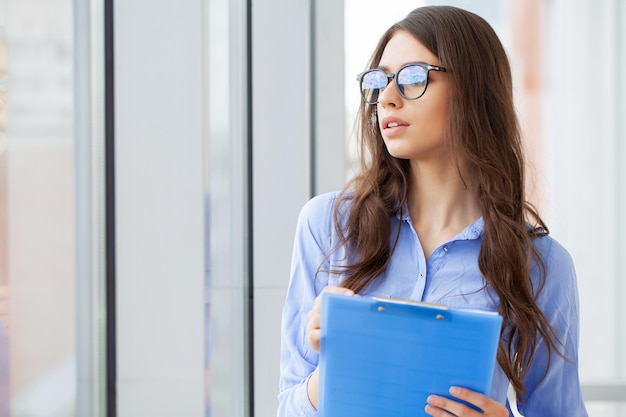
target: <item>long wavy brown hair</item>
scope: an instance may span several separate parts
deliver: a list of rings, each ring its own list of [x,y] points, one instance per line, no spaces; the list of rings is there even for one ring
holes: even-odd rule
[[[430,6],[416,9],[403,20],[392,26],[382,37],[369,62],[369,68],[378,67],[385,46],[398,30],[410,33],[434,54],[446,69],[451,85],[449,132],[444,140],[461,155],[477,181],[477,196],[485,223],[478,265],[487,285],[499,296],[499,312],[503,317],[502,336],[496,360],[512,384],[520,401],[525,390],[523,382],[540,336],[544,339],[549,349],[548,366],[553,351],[560,355],[558,337],[534,299],[545,282],[545,264],[532,243],[533,238],[549,234],[547,228],[534,207],[525,198],[525,163],[519,127],[513,101],[512,79],[508,58],[496,34],[487,22],[475,14],[451,6]],[[350,264],[339,271],[346,277],[342,285],[357,292],[364,289],[385,271],[395,247],[392,228],[390,218],[406,203],[410,185],[410,161],[394,158],[388,153],[379,129],[375,105],[361,103],[359,119],[361,170],[340,194],[335,206],[335,223],[340,239],[339,246],[351,254]],[[541,278],[535,289],[531,280],[531,266],[534,261],[539,267]]]

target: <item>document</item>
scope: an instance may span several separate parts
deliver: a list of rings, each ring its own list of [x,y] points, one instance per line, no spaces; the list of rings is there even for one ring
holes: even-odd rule
[[[424,410],[427,397],[431,394],[449,397],[449,386],[456,385],[489,394],[503,319],[499,314],[474,310],[460,310],[438,305],[383,298],[324,294],[322,300],[322,312],[320,358],[320,380],[318,404],[319,417],[408,417],[427,416]]]

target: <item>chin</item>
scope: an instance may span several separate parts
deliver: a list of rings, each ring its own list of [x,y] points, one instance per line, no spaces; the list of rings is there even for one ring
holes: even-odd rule
[[[387,150],[390,155],[395,158],[400,159],[411,159],[413,154],[413,153],[405,149],[400,148],[402,147],[387,146]]]

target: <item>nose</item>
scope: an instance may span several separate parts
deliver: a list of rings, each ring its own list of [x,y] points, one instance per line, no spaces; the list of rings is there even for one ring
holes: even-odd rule
[[[380,93],[378,99],[378,104],[384,108],[389,107],[397,108],[402,106],[402,101],[403,99],[399,92],[394,78],[389,79],[389,83]]]

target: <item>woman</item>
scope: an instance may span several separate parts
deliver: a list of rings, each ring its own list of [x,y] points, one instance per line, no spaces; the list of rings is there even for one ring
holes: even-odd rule
[[[459,401],[430,395],[425,411],[432,416],[510,416],[507,392],[510,383],[516,392],[519,411],[528,416],[587,416],[578,379],[578,298],[573,263],[567,251],[552,238],[536,210],[525,200],[524,157],[513,103],[511,74],[506,54],[493,29],[482,18],[456,7],[438,6],[416,9],[384,34],[372,56],[368,71],[358,76],[363,100],[360,110],[360,143],[362,150],[362,171],[341,192],[314,197],[302,210],[297,227],[289,289],[283,313],[279,416],[316,416],[318,388],[318,357],[320,334],[320,296],[321,292],[388,296],[444,304],[454,307],[498,311],[503,317],[503,326],[491,391],[488,396],[453,386],[450,395],[485,410],[483,415]]]

